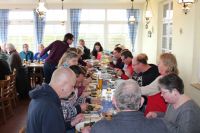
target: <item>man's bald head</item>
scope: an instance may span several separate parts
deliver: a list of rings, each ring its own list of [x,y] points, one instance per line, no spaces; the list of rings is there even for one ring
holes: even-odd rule
[[[61,67],[63,68],[59,68],[55,70],[53,74],[50,82],[50,86],[54,89],[60,98],[68,97],[74,89],[74,86],[76,82],[76,76],[74,72],[70,69],[69,68],[65,68]]]

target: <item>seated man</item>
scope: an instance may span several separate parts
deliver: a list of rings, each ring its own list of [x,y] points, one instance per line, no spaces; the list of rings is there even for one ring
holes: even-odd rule
[[[84,51],[82,57],[83,60],[92,58],[90,56],[90,49],[85,46],[85,41],[82,39],[79,40],[79,45],[83,47],[84,49]]]
[[[141,91],[137,83],[131,79],[120,82],[115,91],[113,99],[113,103],[118,112],[117,114],[113,116],[112,120],[101,120],[92,126],[91,133],[167,133],[167,129],[164,123],[161,119],[149,119],[145,118],[143,113],[139,111],[138,111],[141,105]],[[87,126],[84,130],[83,128],[83,133],[87,131]]]
[[[148,59],[147,55],[142,53],[133,58],[132,62],[132,66],[134,69],[134,73],[132,78],[140,85],[138,86],[144,86],[148,85],[152,82],[160,75],[157,66],[153,64],[149,64],[147,63]],[[141,109],[141,111],[145,112],[145,116],[146,115],[153,105],[151,104],[151,100],[155,100],[150,97],[143,96],[145,99],[146,100],[144,104]],[[158,102],[159,99],[155,102],[162,103],[163,100],[162,100]],[[146,102],[149,100],[150,100],[150,102]]]
[[[140,86],[144,86],[148,85],[152,82],[160,75],[158,69],[158,67],[157,66],[153,64],[149,64],[147,63],[148,59],[147,55],[145,54],[138,54],[137,56],[133,58],[132,62],[132,66],[134,69],[135,74],[133,75],[133,79],[137,81],[139,85]]]
[[[149,112],[147,115],[148,118],[162,117],[163,116],[165,121],[164,121],[170,133],[199,133],[200,131],[200,107],[190,98],[184,94],[184,86],[183,82],[181,78],[177,76],[178,75],[173,73],[165,76],[160,79],[159,80],[159,85],[161,92],[161,94],[165,100],[165,101],[169,103],[166,113],[153,112]]]
[[[39,52],[35,53],[34,58],[34,60],[41,61],[46,61],[44,60],[48,57],[48,53],[46,53],[41,57],[40,58],[40,54],[44,49],[45,48],[43,44],[40,44],[38,47],[38,51]]]
[[[31,99],[32,99],[29,105],[27,123],[27,133],[62,133],[66,132],[66,128],[65,128],[68,124],[75,125],[74,121],[77,123],[80,122],[76,120],[76,119],[70,123],[69,123],[65,125],[65,123],[62,111],[60,98],[68,98],[74,90],[73,86],[75,85],[76,81],[76,77],[74,73],[68,68],[57,68],[59,69],[55,70],[52,76],[50,84],[44,84],[33,90],[29,93]]]
[[[113,58],[110,59],[110,66],[114,68],[123,69],[124,65],[123,61],[122,63],[121,54],[122,48],[118,47],[116,47],[113,51]]]
[[[24,60],[27,61],[31,61],[32,63],[33,59],[33,52],[31,51],[29,51],[29,47],[28,44],[23,44],[23,51],[20,52],[20,57],[23,62]]]
[[[122,77],[121,78],[125,80],[128,79],[132,78],[134,70],[133,69],[132,64],[132,60],[133,56],[131,52],[128,50],[123,50],[121,54],[121,59],[124,64],[123,71],[122,69],[118,69],[117,72],[118,75]]]

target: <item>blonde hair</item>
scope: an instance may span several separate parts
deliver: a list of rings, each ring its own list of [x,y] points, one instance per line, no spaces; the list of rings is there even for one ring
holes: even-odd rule
[[[177,61],[175,56],[173,54],[169,53],[164,53],[160,55],[160,59],[167,68],[167,73],[174,73],[178,75],[179,73],[177,65]]]
[[[73,52],[77,53],[77,49],[75,47],[71,47],[66,51],[69,52]]]
[[[74,58],[78,58],[78,54],[77,53],[72,51],[73,52],[66,51],[68,52],[65,52],[59,61],[58,66],[58,68],[62,66],[64,63],[65,62],[67,61],[67,63],[70,59]]]

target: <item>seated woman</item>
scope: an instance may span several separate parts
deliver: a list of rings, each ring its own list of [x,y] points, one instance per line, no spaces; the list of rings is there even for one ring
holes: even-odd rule
[[[39,52],[35,53],[34,58],[34,60],[40,61],[40,60],[44,61],[48,56],[48,54],[46,53],[41,57],[40,58],[40,54],[44,49],[45,48],[43,44],[40,44],[38,47],[38,51]]]
[[[61,67],[70,67],[72,65],[77,65],[78,63],[78,54],[72,51],[73,52],[66,51],[68,52],[65,52],[59,61],[57,68],[58,66],[58,68]]]
[[[177,74],[178,76],[178,72],[177,63],[176,59],[174,55],[170,53],[164,53],[160,55],[159,64],[158,63],[158,68],[160,75],[150,84],[146,86],[142,86],[141,88],[142,94],[148,96],[148,100],[145,114],[147,114],[149,112],[154,111],[165,112],[167,108],[167,106],[164,100],[161,96],[161,94],[159,88],[159,82],[158,84],[159,79],[168,74],[173,73]]]
[[[151,112],[147,114],[147,118],[164,117],[164,121],[166,125],[170,132],[171,133],[199,133],[200,131],[200,107],[190,98],[184,94],[184,86],[183,82],[181,78],[176,75],[178,74],[171,73],[159,79],[159,81],[158,81],[162,97],[166,100],[165,101],[169,103],[166,113],[152,112]]]
[[[101,42],[96,42],[94,45],[93,51],[91,53],[94,58],[98,60],[101,60],[103,49],[103,48],[100,43]]]

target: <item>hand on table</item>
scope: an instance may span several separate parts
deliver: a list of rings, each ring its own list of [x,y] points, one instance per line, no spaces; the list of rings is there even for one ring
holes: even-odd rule
[[[84,103],[80,104],[80,106],[82,111],[86,111],[88,106],[88,104],[87,103]]]
[[[116,72],[118,76],[121,76],[123,73],[121,69],[116,69]]]
[[[99,98],[92,98],[91,101],[92,104],[101,104],[101,99]]]
[[[71,126],[74,126],[84,120],[84,115],[82,114],[78,114],[71,122]]]
[[[81,130],[81,133],[90,133],[91,131],[91,127],[89,126],[85,127]]]
[[[156,118],[157,117],[157,113],[155,112],[149,112],[146,116],[146,118],[151,119],[152,118]]]

